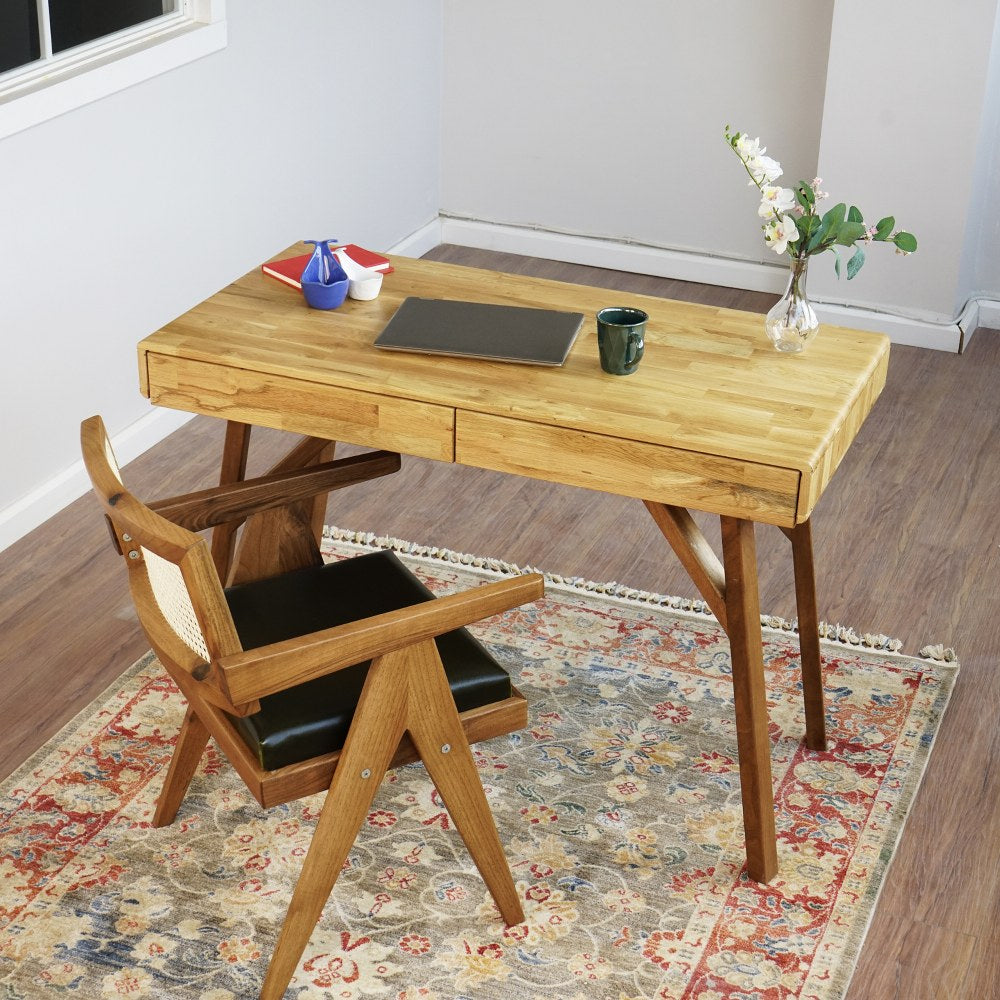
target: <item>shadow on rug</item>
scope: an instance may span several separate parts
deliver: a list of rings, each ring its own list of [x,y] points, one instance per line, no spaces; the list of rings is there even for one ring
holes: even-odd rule
[[[473,749],[524,905],[527,922],[505,929],[421,764],[389,772],[286,996],[442,1000],[446,998],[661,998],[665,1000],[836,1000],[843,995],[957,672],[957,664],[899,655],[889,639],[828,630],[848,641],[824,642],[830,750],[820,755],[804,749],[796,638],[786,626],[764,631],[779,845],[780,877],[766,888],[745,878],[728,643],[716,621],[697,604],[550,577],[546,599],[472,628],[510,671],[531,705],[528,729]],[[13,1000],[53,996],[242,999],[256,996],[321,804],[319,796],[263,812],[212,746],[173,825],[157,831],[149,823],[185,704],[151,655],[142,660],[0,787],[0,996]],[[449,592],[514,569],[505,564],[332,530],[326,544],[332,559],[372,546],[393,546],[435,593]]]

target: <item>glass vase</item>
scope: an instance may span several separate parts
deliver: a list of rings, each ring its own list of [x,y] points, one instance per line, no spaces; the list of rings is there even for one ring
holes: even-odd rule
[[[808,259],[791,257],[790,262],[790,273],[787,288],[782,296],[766,315],[765,328],[768,336],[777,351],[789,353],[801,352],[818,330],[819,323],[815,312],[808,300],[806,290]]]

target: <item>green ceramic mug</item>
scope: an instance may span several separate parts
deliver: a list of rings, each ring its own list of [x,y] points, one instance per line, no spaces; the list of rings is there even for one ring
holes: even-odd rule
[[[648,317],[647,313],[639,309],[630,307],[608,307],[597,313],[598,342],[601,366],[605,372],[616,375],[628,375],[636,370],[643,356],[645,327]]]

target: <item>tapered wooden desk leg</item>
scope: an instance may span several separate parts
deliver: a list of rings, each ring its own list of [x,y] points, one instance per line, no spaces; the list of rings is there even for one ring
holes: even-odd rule
[[[251,430],[251,425],[231,421],[227,422],[219,484],[225,485],[243,481],[245,477]],[[227,580],[235,548],[236,535],[240,523],[231,522],[215,526],[213,530],[211,543],[213,560],[221,580]]]
[[[748,874],[758,882],[768,883],[777,873],[777,855],[767,707],[765,690],[756,557],[753,522],[724,515],[721,519],[723,558],[725,573],[728,634],[730,642]]]
[[[285,506],[253,514],[246,521],[239,545],[233,559],[227,582],[229,585],[262,579],[309,566],[321,565],[320,543],[326,506],[326,494],[312,499],[297,501]],[[333,455],[335,442],[314,438],[304,438],[277,463],[268,470],[269,474],[299,469],[321,463]]]
[[[822,664],[819,641],[818,611],[816,598],[811,523],[806,521],[790,529],[783,529],[792,544],[803,692],[805,711],[806,745],[811,749],[824,752],[827,748]]]
[[[322,545],[323,532],[326,522],[326,515],[329,493],[318,494],[313,500],[312,511],[312,522],[313,534],[318,546]],[[336,442],[329,441],[318,454],[315,460],[315,464],[320,464],[333,460],[336,452]]]

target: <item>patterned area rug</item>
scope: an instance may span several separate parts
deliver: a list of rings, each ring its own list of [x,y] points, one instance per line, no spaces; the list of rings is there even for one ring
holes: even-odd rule
[[[835,1000],[843,995],[958,669],[949,650],[927,649],[921,659],[899,655],[892,641],[832,628],[824,645],[831,749],[822,755],[805,750],[795,635],[772,619],[765,635],[780,862],[780,879],[763,888],[745,877],[728,646],[716,621],[695,603],[550,577],[546,600],[476,627],[530,700],[531,718],[526,731],[478,746],[476,759],[525,905],[527,923],[505,929],[421,765],[393,771],[381,789],[287,994],[297,998],[428,1000],[451,998],[660,998],[664,1000]],[[232,1000],[256,997],[322,799],[321,795],[264,812],[211,747],[173,827],[155,831],[149,823],[184,704],[152,656],[145,658],[0,787],[0,996]],[[327,544],[334,559],[374,544],[397,548],[436,593],[465,588],[513,568],[499,563],[333,530]]]

